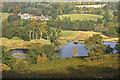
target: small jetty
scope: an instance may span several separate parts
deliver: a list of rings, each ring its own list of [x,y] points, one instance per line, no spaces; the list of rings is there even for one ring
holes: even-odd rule
[[[75,44],[78,44],[78,40],[73,40],[74,45]]]

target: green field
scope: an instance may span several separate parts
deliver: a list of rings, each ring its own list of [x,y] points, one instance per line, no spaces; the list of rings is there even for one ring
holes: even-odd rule
[[[65,30],[62,30],[61,32],[63,37],[64,36],[71,36],[77,34],[77,31],[71,31],[67,30],[69,31]]]
[[[51,61],[47,61],[43,63],[40,64],[30,65],[25,68],[21,70],[15,71],[6,71],[6,73],[3,73],[3,77],[7,77],[10,78],[10,77],[14,78],[12,77],[23,78],[21,77],[25,78],[29,78],[27,77],[32,78],[99,78],[97,77],[105,78],[110,78],[118,76],[118,55],[115,54],[111,55],[106,55],[101,59],[90,61],[89,62],[90,58],[86,56],[82,57],[69,58],[63,59],[58,59]]]
[[[72,21],[73,20],[97,20],[97,18],[101,18],[99,19],[103,18],[103,16],[90,14],[67,14],[65,15],[59,15],[60,19],[63,19],[65,17],[70,17]]]
[[[11,13],[2,13],[2,18],[8,17],[10,14]]]
[[[1,18],[5,18],[9,16],[11,13],[0,13],[1,14]],[[0,18],[0,23],[2,23],[2,20]]]

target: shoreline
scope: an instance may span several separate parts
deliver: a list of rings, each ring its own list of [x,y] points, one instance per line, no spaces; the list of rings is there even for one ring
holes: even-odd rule
[[[55,47],[55,51],[60,50],[62,48],[60,47],[68,44],[68,43],[73,42],[73,40],[69,40],[65,39],[64,40],[60,40],[61,44],[60,45]],[[112,40],[114,41],[111,41],[101,40],[105,42],[117,43],[119,41]],[[79,45],[80,44],[84,44],[84,40],[78,40]],[[65,41],[65,43],[61,42],[64,41]],[[77,40],[77,39],[76,38],[76,40]]]

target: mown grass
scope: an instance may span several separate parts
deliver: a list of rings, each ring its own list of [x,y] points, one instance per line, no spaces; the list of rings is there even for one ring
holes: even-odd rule
[[[101,18],[100,19],[104,17],[100,15],[87,14],[67,14],[65,15],[59,15],[60,19],[64,19],[66,17],[70,17],[72,21],[73,20],[97,20],[97,18]]]
[[[106,56],[102,58],[97,60],[90,61],[89,62],[90,58],[86,56],[84,57],[78,57],[62,59],[59,59],[51,61],[47,61],[44,63],[39,64],[31,65],[25,68],[23,69],[25,70],[19,71],[21,70],[14,72],[16,71],[7,71],[6,75],[3,77],[27,77],[34,78],[38,77],[43,78],[96,78],[100,77],[105,78],[111,78],[117,76],[118,76],[118,55],[114,54],[110,55],[104,55]]]
[[[71,36],[77,34],[77,32],[73,31],[68,31],[70,30],[66,31],[68,30],[62,30],[61,32],[62,36]]]

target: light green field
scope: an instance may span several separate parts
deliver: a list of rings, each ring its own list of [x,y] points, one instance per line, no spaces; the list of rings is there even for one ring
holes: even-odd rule
[[[103,18],[103,16],[90,14],[67,14],[65,15],[59,15],[60,19],[64,19],[64,17],[70,17],[72,21],[73,20],[97,20],[97,18],[101,18],[99,19]]]
[[[2,13],[2,18],[8,17],[11,13]]]
[[[102,36],[103,40],[103,41],[114,42],[116,41],[117,43],[118,39],[117,37],[115,38],[109,37],[104,35],[99,32],[89,31],[73,31],[65,30],[60,31],[62,32],[62,36],[60,37],[61,39],[70,40],[78,39],[79,40],[83,40],[87,39],[94,34],[100,34]]]
[[[11,14],[13,13],[0,13],[1,14],[1,18],[6,18]],[[4,20],[0,19],[0,23],[2,23],[2,21]]]
[[[64,36],[71,36],[77,34],[77,32],[75,31],[71,31],[63,30],[61,32],[63,37]]]

